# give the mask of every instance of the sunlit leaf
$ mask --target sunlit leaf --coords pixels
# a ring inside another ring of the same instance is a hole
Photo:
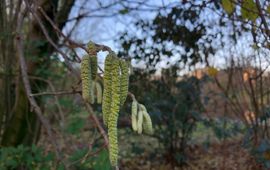
[[[258,17],[258,10],[256,5],[254,1],[252,0],[244,0],[242,4],[241,11],[242,17],[245,19],[252,20],[250,21],[255,21]]]
[[[222,5],[224,9],[229,15],[233,13],[235,9],[235,4],[231,1],[233,0],[222,0]]]
[[[218,70],[217,69],[213,67],[209,67],[208,70],[208,75],[211,76],[216,76],[218,72]]]

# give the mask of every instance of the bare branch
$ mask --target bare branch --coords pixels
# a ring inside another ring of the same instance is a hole
[[[72,93],[72,95],[77,93],[81,93],[81,91],[77,91],[71,90],[73,91],[58,91],[46,92],[34,93],[29,95],[32,97],[40,96],[47,95],[56,95],[54,96],[59,95],[71,95]]]
[[[105,131],[101,125],[101,124],[96,115],[95,115],[93,110],[89,103],[85,102],[85,105],[87,109],[90,114],[90,118],[93,119],[93,120],[97,126],[100,132],[104,139],[105,143],[106,147],[107,146],[109,142],[108,137]]]
[[[269,38],[270,36],[270,31],[268,27],[268,25],[266,21],[265,17],[262,11],[261,5],[259,0],[256,0],[256,3],[258,10],[260,16],[264,26],[266,30],[265,31],[268,36]]]
[[[25,2],[27,8],[31,13],[33,16],[37,21],[43,33],[48,41],[55,49],[55,50],[63,56],[65,63],[68,68],[75,77],[79,77],[79,73],[74,69],[68,58],[70,58],[61,50],[60,50],[56,44],[50,37],[44,25],[41,20],[37,14],[31,7],[27,0],[23,1]]]
[[[23,12],[19,17],[17,24],[17,28],[16,30],[18,35],[16,39],[16,43],[17,53],[19,58],[21,71],[21,75],[23,80],[24,87],[27,95],[27,97],[31,105],[31,106],[39,119],[43,126],[45,128],[48,135],[55,148],[57,158],[59,159],[57,160],[61,160],[60,151],[60,149],[56,140],[54,140],[52,132],[52,129],[47,119],[44,117],[40,107],[39,106],[36,101],[35,98],[30,95],[32,92],[29,79],[27,72],[27,67],[24,55],[23,47],[23,37],[22,33],[23,27],[24,15],[25,13]]]
[[[61,127],[63,127],[65,122],[64,114],[61,106],[59,102],[59,99],[57,95],[54,95],[55,103],[57,107],[59,112],[60,122]],[[55,92],[55,88],[52,83],[51,81],[38,77],[32,76],[31,75],[30,79],[34,79],[42,81],[48,84],[51,90]]]

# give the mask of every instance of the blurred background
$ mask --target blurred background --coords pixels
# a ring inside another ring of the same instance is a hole
[[[0,170],[11,169],[26,170],[30,169],[55,170],[69,169],[84,170],[88,169],[101,170],[116,169],[110,165],[106,140],[106,130],[102,120],[101,104],[86,104],[81,97],[80,63],[82,56],[87,53],[86,46],[91,40],[101,49],[98,53],[99,74],[101,83],[105,59],[108,53],[106,49],[110,48],[121,58],[131,62],[129,85],[129,90],[139,102],[145,105],[152,119],[154,131],[154,135],[138,134],[132,131],[130,118],[132,99],[128,97],[120,111],[118,123],[119,155],[119,169],[136,170],[172,170],[176,169],[187,170],[265,170],[270,168],[270,144],[269,140],[270,112],[270,2],[266,0],[103,0],[1,0],[0,6]]]

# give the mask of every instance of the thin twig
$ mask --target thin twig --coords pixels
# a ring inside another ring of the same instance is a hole
[[[59,119],[60,123],[60,125],[63,129],[65,121],[65,120],[63,111],[61,106],[59,102],[59,99],[57,95],[52,96],[54,97],[56,106],[57,106],[59,113],[60,121]],[[32,76],[28,78],[33,79],[34,79],[42,81],[46,83],[47,83],[51,90],[55,92],[55,89],[51,81],[44,79],[40,77],[39,77]]]
[[[270,30],[269,30],[267,22],[264,15],[262,11],[261,5],[259,0],[256,0],[256,4],[260,17],[265,28],[265,31],[268,37],[270,37]]]
[[[108,146],[109,141],[108,138],[108,137],[105,131],[101,125],[101,124],[96,115],[95,115],[93,110],[89,103],[85,102],[85,107],[86,105],[87,110],[90,114],[90,118],[94,121],[100,132],[104,139],[106,147],[107,146]]]
[[[73,48],[78,48],[78,47],[82,49],[88,53],[90,53],[90,52],[84,44],[81,44],[74,41],[68,38],[56,25],[45,12],[42,8],[42,7],[39,6],[38,9],[39,9],[41,13],[45,18],[51,25],[54,29],[56,31],[66,40],[63,41],[68,41],[69,43],[68,47]],[[92,42],[90,43],[93,43],[96,47],[96,51],[94,52],[103,51],[107,51],[112,52],[111,48],[107,46],[99,44]]]
[[[24,0],[25,3],[27,8],[31,13],[35,19],[38,23],[43,33],[50,44],[54,47],[56,51],[62,55],[64,59],[64,61],[67,67],[71,72],[71,73],[75,75],[75,77],[79,77],[79,73],[73,68],[72,63],[70,63],[69,58],[62,50],[61,51],[51,38],[48,33],[44,25],[41,20],[37,14],[31,7],[27,0]]]
[[[38,96],[49,95],[68,95],[72,94],[81,93],[81,91],[77,91],[71,90],[73,91],[58,91],[46,92],[34,93],[29,95],[32,97]]]
[[[34,17],[38,22],[46,38],[53,47],[63,56],[64,60],[64,61],[71,72],[78,78],[80,77],[79,73],[74,69],[68,59],[67,55],[61,51],[49,36],[47,31],[45,28],[45,27],[41,21],[41,20],[37,14],[35,12],[30,6],[27,0],[25,0],[26,4],[26,5],[29,10],[33,15]],[[106,144],[108,144],[108,138],[105,132],[105,131],[101,125],[98,119],[93,113],[93,112],[92,107],[87,103],[86,102],[86,107],[89,113],[92,113],[92,114],[90,114],[93,119],[98,127],[98,128],[104,139]],[[101,50],[106,49],[104,50],[109,50],[110,48],[106,46],[100,45],[97,44],[96,46]]]

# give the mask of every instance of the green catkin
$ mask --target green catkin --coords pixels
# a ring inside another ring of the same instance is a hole
[[[89,54],[93,54],[96,53],[96,49],[95,42],[94,44],[91,40],[87,45],[88,51]]]
[[[131,107],[132,115],[131,114],[132,129],[136,132],[138,130],[137,125],[137,117],[138,107],[138,103],[135,98],[132,103],[132,109]]]
[[[153,130],[151,118],[146,109],[144,105],[141,105],[142,109],[143,117],[143,131],[147,134],[151,135],[153,134]]]
[[[91,81],[92,83],[90,71],[91,71],[90,61],[90,57],[88,55],[84,55],[86,56],[83,56],[81,63],[81,71],[82,87],[82,96],[85,101],[90,102],[91,100],[90,96],[91,94]]]
[[[152,123],[150,115],[146,112],[143,112],[143,129],[146,134],[152,135],[153,134],[153,130]]]
[[[118,160],[118,147],[117,128],[117,123],[120,106],[120,73],[119,60],[116,58],[114,58],[112,62],[112,67],[111,71],[112,75],[112,99],[113,99],[111,103],[111,113],[109,117],[108,126],[109,147],[109,153],[110,161],[112,166],[117,166]]]
[[[139,106],[138,118],[137,125],[137,130],[138,134],[141,134],[143,129],[142,130],[143,118],[143,112],[140,108]]]
[[[94,104],[95,100],[95,93],[94,95],[95,87],[95,80],[94,82],[92,78],[91,77],[92,81],[90,83],[90,103],[93,104]]]
[[[90,57],[91,71],[92,79],[95,80],[97,75],[98,69],[98,67],[97,56],[93,56],[91,57]]]
[[[100,104],[102,103],[102,88],[99,82],[95,82],[95,86],[97,99],[97,103]]]
[[[133,68],[131,64],[131,60],[128,61],[128,67],[130,72],[130,76],[131,75],[134,73]]]
[[[111,111],[110,111],[112,99],[112,64],[113,58],[112,54],[110,54],[106,57],[105,62],[104,75],[103,79],[104,83],[104,89],[103,94],[102,105],[103,121],[106,126],[107,126],[108,119]]]
[[[95,89],[94,85],[95,87],[95,82],[94,82],[96,78],[98,65],[97,60],[95,45],[93,42],[89,42],[87,46],[88,48],[88,52],[91,56],[89,61],[90,67],[89,71],[90,73],[90,80],[89,84],[90,88],[90,103],[93,104],[94,104],[95,100],[95,96],[94,93]]]
[[[120,60],[121,75],[120,80],[120,88],[121,86],[120,95],[120,105],[121,107],[124,103],[126,99],[128,94],[128,90],[129,76],[129,66],[127,62],[123,60]]]

